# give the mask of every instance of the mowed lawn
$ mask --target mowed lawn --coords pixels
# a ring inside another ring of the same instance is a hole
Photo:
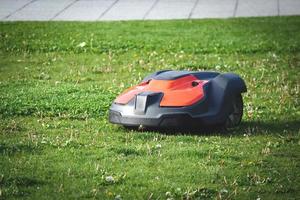
[[[299,199],[300,193],[300,17],[273,17],[218,20],[148,21],[83,23],[77,22],[0,22],[0,199],[65,199],[86,198],[109,199],[274,199]],[[146,75],[159,69],[190,70],[207,70],[238,73],[246,82],[249,91],[244,96],[244,118],[240,127],[226,132],[217,130],[208,132],[203,130],[187,132],[143,132],[127,130],[108,122],[108,109],[115,96],[128,87],[139,82]]]

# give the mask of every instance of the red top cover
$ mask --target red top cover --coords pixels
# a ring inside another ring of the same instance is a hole
[[[132,87],[128,89],[123,93],[116,98],[115,103],[122,104],[126,104],[138,94],[142,92],[148,91],[157,92],[163,92],[163,97],[160,103],[160,106],[189,106],[197,102],[204,97],[203,89],[203,85],[208,81],[206,80],[200,80],[196,78],[196,77],[192,75],[188,75],[174,80],[157,80],[153,79],[147,82],[143,82],[138,85]],[[194,81],[197,84],[193,84]]]

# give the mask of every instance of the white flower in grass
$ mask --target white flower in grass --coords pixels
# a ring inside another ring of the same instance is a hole
[[[82,48],[86,46],[86,42],[82,42],[76,46]]]
[[[222,194],[229,193],[227,192],[229,191],[224,188],[220,190],[220,193],[224,193]]]
[[[108,176],[104,179],[108,182],[114,182],[114,180],[113,176]]]
[[[167,191],[165,195],[168,196],[166,197],[171,196],[171,192],[168,191],[168,193]]]
[[[157,144],[155,147],[159,149],[160,148],[162,147],[161,144]]]

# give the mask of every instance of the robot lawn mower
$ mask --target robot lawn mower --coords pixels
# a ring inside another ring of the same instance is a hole
[[[231,73],[206,72],[161,70],[149,75],[143,79],[141,83],[128,89],[116,98],[112,104],[109,111],[109,120],[111,123],[120,124],[126,127],[173,128],[188,128],[202,126],[215,126],[220,125],[230,129],[240,124],[243,113],[243,102],[241,94],[247,91],[245,83],[238,75]]]

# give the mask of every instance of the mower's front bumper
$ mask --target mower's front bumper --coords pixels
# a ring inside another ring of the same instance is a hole
[[[203,123],[201,119],[199,118],[193,118],[188,114],[166,114],[156,118],[150,118],[146,116],[122,116],[122,114],[121,113],[116,111],[110,110],[109,115],[109,120],[111,123],[120,124],[126,126],[138,126],[142,125],[146,127],[178,127],[182,126],[187,127],[187,126],[191,127],[198,126]]]

